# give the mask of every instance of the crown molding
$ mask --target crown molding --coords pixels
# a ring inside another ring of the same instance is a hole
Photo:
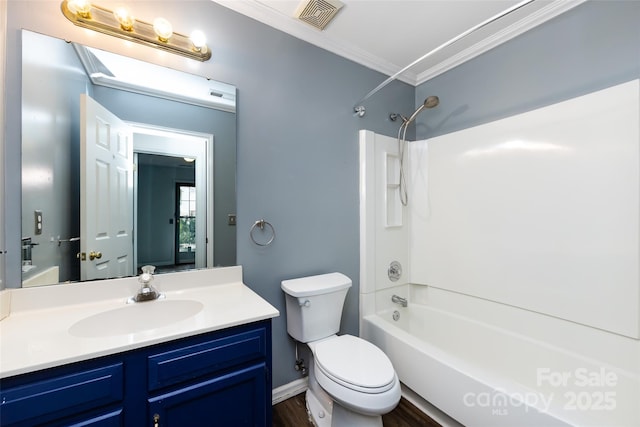
[[[392,76],[403,68],[354,46],[348,45],[341,41],[311,28],[306,24],[254,0],[211,0],[221,5],[316,46],[388,76]],[[398,76],[398,80],[416,86],[465,62],[542,24],[583,3],[588,0],[551,0],[549,4],[523,17],[512,24],[478,41],[468,48],[436,64],[420,74],[408,71]]]
[[[394,75],[402,67],[387,61],[370,53],[351,45],[347,45],[342,41],[334,38],[313,28],[306,24],[254,0],[211,0],[218,4],[283,32],[347,59],[386,75]],[[397,79],[415,86],[417,74],[409,72]]]

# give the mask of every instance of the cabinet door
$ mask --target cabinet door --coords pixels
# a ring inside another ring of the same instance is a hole
[[[234,427],[253,426],[259,427],[269,425],[271,420],[267,420],[267,386],[266,382],[267,370],[265,362],[255,365],[220,376],[149,399],[149,413],[150,425],[154,425],[153,420],[157,419],[157,427],[214,426]]]

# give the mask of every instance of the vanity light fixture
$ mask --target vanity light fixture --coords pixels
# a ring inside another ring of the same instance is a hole
[[[119,8],[113,11],[92,3],[87,0],[64,0],[61,5],[62,12],[66,18],[76,25],[145,45],[157,48],[201,61],[208,61],[211,57],[211,52],[207,46],[204,34],[200,31],[194,31],[190,37],[173,31],[171,23],[163,18],[156,18],[153,24],[137,19],[125,8]]]

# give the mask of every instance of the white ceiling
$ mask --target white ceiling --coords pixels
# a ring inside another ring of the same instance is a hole
[[[484,0],[342,0],[344,6],[323,31],[317,29],[295,18],[295,12],[302,0],[212,0],[217,3],[306,41],[390,76],[394,75],[418,59],[431,52],[429,56],[398,76],[400,80],[417,85],[580,4],[585,0]],[[474,31],[449,46],[450,41],[494,18],[506,10],[519,5],[523,6],[503,17]]]

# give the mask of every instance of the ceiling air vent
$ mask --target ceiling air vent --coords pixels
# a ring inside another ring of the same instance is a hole
[[[343,3],[337,0],[303,0],[296,11],[295,16],[299,19],[316,28],[322,30],[326,27],[336,14],[344,5]]]

